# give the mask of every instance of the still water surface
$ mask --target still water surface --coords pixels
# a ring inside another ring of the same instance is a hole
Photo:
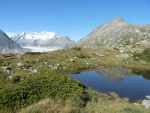
[[[74,79],[81,81],[81,83],[88,87],[90,87],[98,91],[103,92],[116,92],[119,96],[124,97],[126,97],[130,99],[131,100],[139,100],[144,99],[145,96],[150,95],[150,80],[144,78],[143,76],[139,75],[133,75],[118,77],[111,77],[111,75],[108,75],[100,71],[87,71],[76,74],[73,74],[70,76]]]

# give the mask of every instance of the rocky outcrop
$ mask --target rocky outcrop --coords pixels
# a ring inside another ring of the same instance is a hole
[[[144,104],[145,108],[150,108],[150,96],[146,96],[144,100],[143,99],[142,104],[143,106]]]

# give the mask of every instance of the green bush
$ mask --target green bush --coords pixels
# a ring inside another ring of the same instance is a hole
[[[65,76],[61,75],[39,75],[32,77],[25,80],[17,84],[16,87],[8,87],[0,90],[0,113],[3,109],[3,111],[15,111],[20,108],[28,105],[38,101],[41,99],[49,97],[54,97],[66,98],[80,96],[82,93],[83,88],[79,82],[72,80],[69,78]]]
[[[148,62],[150,62],[150,48],[145,48],[147,49],[143,49],[145,50],[141,53],[134,54],[134,58],[138,58],[137,57],[142,60],[144,60]]]

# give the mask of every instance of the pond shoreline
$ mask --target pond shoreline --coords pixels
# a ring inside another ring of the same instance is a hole
[[[105,79],[107,79],[101,78],[104,79],[104,80],[101,81],[101,80],[97,83],[96,80],[100,78],[98,78],[99,77],[103,75],[98,75],[98,76],[97,78],[97,75],[91,75],[91,76],[87,73],[95,73],[93,74],[98,73],[103,74],[102,71],[96,70],[85,70],[87,71],[82,71],[79,73],[73,73],[72,75],[68,75],[72,77],[73,76],[74,76],[73,79],[78,80],[86,87],[88,88],[89,83],[91,86],[92,84],[92,86],[97,88],[98,87],[94,85],[96,84],[97,85],[101,84],[102,85],[106,83],[103,83]],[[133,94],[132,89],[134,88],[129,88],[125,89],[125,85],[126,87],[130,87],[131,83],[133,86],[134,78],[137,81],[138,79],[138,82],[137,82],[136,82],[134,87],[136,87],[137,83],[139,83],[139,81],[141,81],[146,82],[144,81],[145,79],[140,77],[143,77],[140,75],[141,76],[137,75],[139,76],[132,75],[132,76],[130,75],[128,76],[115,76],[116,81],[117,80],[118,78],[120,79],[121,77],[121,81],[120,82],[122,81],[123,83],[117,86],[116,82],[112,81],[109,83],[107,84],[110,85],[110,84],[115,86],[115,88],[119,86],[123,88],[124,88],[124,90],[130,89],[128,90],[132,93],[129,95],[133,95],[132,92]],[[133,100],[127,97],[122,96],[122,92],[120,96],[117,92],[115,92],[119,97],[120,98],[124,99],[124,98],[128,100],[133,103],[136,102],[136,103],[140,103],[144,100],[144,96],[143,97],[143,98],[136,99],[134,100],[133,98]],[[109,94],[115,91],[101,91],[94,89],[95,90],[99,92],[100,92],[104,93]],[[95,80],[91,77],[92,76],[96,77]],[[130,83],[128,86],[128,80],[127,80],[128,78]],[[116,90],[118,91],[121,92],[121,90],[119,91],[119,89]],[[92,83],[89,82],[91,79]],[[139,92],[137,89],[134,91],[138,91],[139,93],[140,89]],[[111,78],[110,76],[112,75],[107,75]],[[112,78],[114,79],[114,74]],[[81,77],[79,76],[85,76],[83,77],[79,78]],[[148,83],[150,84],[150,80]],[[104,88],[100,86],[102,89]],[[108,81],[109,80],[105,81],[108,82]],[[145,96],[149,96],[147,95],[145,95]],[[83,78],[86,77],[88,78]],[[107,88],[106,85],[105,87]],[[94,83],[95,81],[96,83]],[[141,83],[140,85],[142,85]],[[146,85],[145,87],[147,87]],[[141,89],[142,91],[142,88]],[[150,90],[149,91],[150,93]]]

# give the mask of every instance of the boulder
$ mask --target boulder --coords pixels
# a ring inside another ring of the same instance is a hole
[[[142,101],[142,105],[146,106],[144,107],[146,108],[150,108],[150,100],[146,100],[146,99]]]
[[[148,95],[149,96],[145,96],[145,98],[142,102],[142,105],[146,106],[144,107],[146,108],[150,108],[150,96]]]
[[[25,65],[23,63],[19,62],[17,63],[17,67],[23,67]]]
[[[3,68],[2,66],[3,72],[6,74],[4,75],[11,76],[13,73],[13,71],[11,67],[4,66]]]

